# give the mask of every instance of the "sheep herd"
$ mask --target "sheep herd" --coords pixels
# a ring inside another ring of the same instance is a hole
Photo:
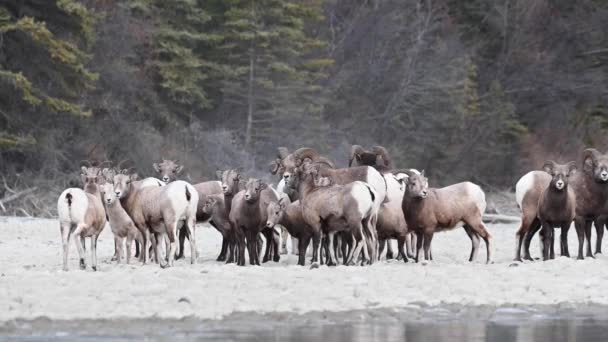
[[[311,268],[322,264],[367,265],[378,261],[386,248],[386,258],[433,260],[431,244],[435,233],[463,226],[472,244],[469,261],[475,261],[481,240],[485,243],[488,263],[492,262],[492,239],[482,220],[486,207],[485,194],[479,186],[470,182],[464,182],[441,188],[430,188],[423,171],[393,168],[391,159],[385,148],[376,146],[368,150],[356,145],[351,148],[348,168],[336,168],[332,161],[310,148],[301,148],[291,152],[281,146],[269,172],[279,177],[277,186],[270,185],[260,179],[246,178],[238,168],[216,172],[219,180],[193,184],[177,179],[183,168],[177,161],[167,160],[152,165],[159,178],[150,177],[141,179],[130,169],[121,168],[121,163],[114,167],[108,162],[80,167],[84,187],[65,189],[57,200],[63,251],[63,269],[67,271],[70,240],[76,244],[81,268],[85,270],[85,238],[90,237],[91,268],[97,270],[96,244],[99,235],[108,221],[114,236],[115,252],[112,260],[129,263],[132,255],[145,264],[153,260],[163,268],[173,266],[175,260],[183,258],[185,241],[189,240],[191,264],[197,261],[195,223],[209,222],[222,236],[222,245],[217,260],[240,265],[277,261],[285,253],[288,236],[292,238],[292,253],[298,254],[298,265],[305,265],[307,249],[312,241]],[[542,171],[532,171],[522,177],[516,184],[516,200],[522,211],[522,222],[516,236],[515,260],[527,259],[531,259],[528,246],[534,234],[540,230],[542,257],[546,260],[554,257],[553,228],[562,228],[560,243],[561,255],[568,256],[567,232],[574,221],[579,241],[578,258],[582,260],[585,237],[587,241],[587,256],[592,256],[590,243],[591,225],[595,224],[597,235],[596,253],[601,253],[601,240],[608,215],[608,157],[593,149],[583,151],[581,169],[574,161],[567,164],[546,162]],[[391,246],[390,240],[397,240],[396,255]]]

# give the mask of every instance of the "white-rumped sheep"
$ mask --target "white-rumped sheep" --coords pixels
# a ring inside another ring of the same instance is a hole
[[[147,263],[147,242],[151,241],[150,234],[154,234],[154,252],[162,268],[173,265],[176,247],[177,231],[184,223],[190,235],[191,263],[196,263],[196,248],[194,231],[196,219],[196,211],[198,203],[198,193],[189,183],[182,181],[175,181],[161,187],[141,187],[135,183],[137,179],[137,174],[128,175],[121,173],[114,177],[115,190],[125,209],[141,233],[144,246],[141,250],[143,262]],[[169,249],[167,253],[166,261],[159,255],[159,245],[163,239],[163,234],[166,234],[169,240]]]
[[[84,185],[84,190],[77,188],[71,188],[64,190],[59,197],[57,207],[62,239],[63,255],[63,269],[68,271],[68,263],[69,241],[73,236],[79,255],[81,269],[86,269],[84,242],[84,237],[91,237],[92,270],[97,271],[97,257],[96,252],[97,240],[99,235],[105,226],[106,220],[106,214],[101,199],[101,195],[99,191],[99,185],[105,181],[100,174],[101,170],[98,168],[88,168],[83,166],[81,175]]]
[[[402,203],[402,207],[406,223],[409,229],[415,232],[417,236],[416,262],[420,261],[420,252],[424,245],[424,256],[426,260],[430,260],[431,243],[434,233],[462,226],[472,241],[472,248],[469,261],[475,261],[479,244],[479,236],[484,239],[487,249],[487,263],[492,263],[491,242],[491,237],[482,221],[482,216],[486,207],[485,195],[479,186],[470,182],[464,182],[441,188],[428,188],[428,180],[424,175],[424,170],[420,173],[405,171],[408,175],[405,192]]]
[[[122,206],[115,190],[114,189],[114,184],[110,182],[107,182],[99,187],[105,208],[114,237],[115,248],[117,255],[116,259],[117,263],[120,263],[125,254],[124,244],[126,239],[126,261],[129,265],[131,258],[131,249],[134,241],[139,241],[140,245],[142,242],[141,233],[137,228],[132,220]]]
[[[299,179],[298,184],[298,191],[301,197],[302,214],[305,222],[316,232],[322,232],[328,235],[328,246],[334,246],[333,241],[336,232],[343,231],[349,232],[355,238],[355,247],[351,249],[346,259],[348,264],[354,264],[357,260],[365,242],[365,238],[371,237],[371,230],[374,229],[372,221],[378,216],[376,202],[380,200],[376,192],[372,186],[363,182],[355,181],[345,185],[334,185],[329,178],[321,176],[318,165],[310,167],[308,164],[298,170],[296,175]],[[313,267],[318,267],[318,259],[320,252],[319,236],[314,236]],[[329,248],[328,265],[336,265],[337,260],[333,248]],[[363,249],[365,257],[371,262],[371,256],[367,255],[367,249]]]
[[[576,200],[574,221],[578,239],[578,259],[583,259],[583,249],[585,240],[587,236],[587,251],[586,256],[593,257],[591,246],[591,232],[592,224],[602,216],[605,212],[608,199],[608,154],[602,154],[598,151],[590,148],[583,151],[582,156],[582,170],[573,174],[569,180],[569,186],[574,192]],[[522,177],[516,184],[516,200],[518,205],[522,210],[522,223],[516,235],[516,247],[515,260],[521,260],[521,248],[523,239],[524,259],[531,259],[528,246],[534,234],[529,234],[532,230],[536,231],[541,222],[537,218],[539,198],[542,192],[547,188],[551,177],[543,171],[531,171]],[[567,241],[568,228],[562,230],[562,251],[564,256],[570,257]]]
[[[305,164],[309,164],[318,167],[320,177],[328,177],[334,185],[345,185],[357,181],[361,181],[370,185],[376,193],[378,200],[373,202],[376,207],[374,211],[375,215],[379,212],[380,206],[386,199],[387,185],[383,176],[373,167],[363,166],[349,168],[335,169],[327,164],[327,159],[322,157],[314,150],[310,148],[301,148],[285,156],[286,150],[283,150],[283,158],[276,162],[281,164],[277,169],[283,172],[283,177],[286,182],[286,186],[292,188],[298,188],[296,173],[300,171]],[[372,235],[366,241],[371,254],[371,262],[377,261],[378,244],[376,226],[377,217],[373,217],[371,222],[370,231]],[[300,192],[299,198],[303,197]]]

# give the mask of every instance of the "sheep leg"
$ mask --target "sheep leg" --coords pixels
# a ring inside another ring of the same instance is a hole
[[[380,259],[383,253],[385,248],[387,243],[387,239],[379,239],[379,257]],[[387,261],[388,259],[388,250],[387,252]]]
[[[425,232],[424,237],[424,255],[426,261],[430,260],[430,248],[433,236],[434,235],[432,231],[428,231],[430,232]]]
[[[227,237],[223,234],[222,241],[222,245],[220,253],[217,258],[216,261],[225,261],[226,259],[226,255],[228,247],[228,241]]]
[[[548,261],[551,257],[551,240],[553,240],[553,226],[552,226],[547,222],[542,222],[541,224],[543,228],[543,261]]]
[[[126,239],[126,244],[125,249],[126,247],[126,263],[129,264],[130,264],[131,256],[132,245],[133,241],[133,237],[132,233],[128,233]]]
[[[596,230],[597,235],[596,240],[596,249],[595,254],[602,254],[601,248],[602,244],[602,241],[604,233],[604,227],[606,224],[606,216],[599,216],[594,223]]]
[[[77,248],[79,255],[79,265],[80,269],[86,269],[85,252],[84,245],[85,245],[81,235],[83,230],[86,228],[86,224],[77,224],[76,228],[72,234],[70,235],[74,236],[74,241],[77,247]]]
[[[71,228],[72,225],[69,223],[67,223],[63,222],[65,223],[60,223],[60,229],[62,238],[63,258],[63,269],[64,271],[68,271],[68,260],[69,244]]]
[[[238,248],[238,253],[237,264],[240,266],[245,266],[245,255],[246,243],[248,240],[246,242],[246,235],[242,228],[243,227],[238,227],[236,232],[235,233],[237,238]],[[247,249],[249,253],[249,248],[247,248]]]
[[[253,239],[252,235],[249,231],[245,231],[247,249],[249,257],[249,263],[250,265],[254,265],[255,263],[254,256],[255,252],[254,247],[253,248],[254,243],[252,243]]]
[[[273,261],[275,262],[279,262],[280,260],[279,246],[281,243],[281,235],[279,231],[273,229],[272,232],[273,232],[272,237],[273,235],[273,247],[274,245],[273,252]],[[286,245],[286,241],[285,239],[285,243]],[[285,249],[286,251],[286,246]],[[283,253],[286,254],[288,253]]]
[[[272,236],[272,231],[269,229],[263,229],[262,231],[262,235],[263,235],[266,241],[266,246],[265,251],[262,262],[265,263],[269,261],[272,247],[272,242],[271,244]]]
[[[93,271],[97,271],[97,254],[96,250],[97,244],[98,234],[94,234],[96,235],[91,236],[91,245],[92,263],[92,267]]]
[[[256,265],[261,265],[260,260],[262,256],[262,250],[264,242],[262,238],[261,234],[257,233],[259,234],[255,234],[256,240],[253,241],[257,241],[257,244],[255,244],[255,255]],[[269,254],[270,253],[272,252],[272,246],[269,242],[268,244],[270,248]]]
[[[345,265],[347,264],[349,255],[352,250],[353,240],[352,234],[344,234],[343,239],[344,237],[343,245],[342,243],[343,264]]]
[[[412,232],[409,233],[409,238],[410,246],[408,252],[408,257],[413,258],[415,258],[416,254],[417,238],[417,237],[416,233]],[[407,244],[408,240],[406,240],[406,242]]]
[[[185,228],[188,234],[189,238],[191,254],[191,264],[195,264],[199,255],[196,246],[196,231],[195,233],[196,227],[196,218],[193,216],[185,222],[186,226]],[[174,232],[174,238],[173,245],[175,245],[175,239],[177,232]]]
[[[464,227],[465,231],[470,239],[471,239],[472,247],[469,259],[470,263],[471,262],[475,261],[477,256],[479,245],[480,242],[479,237],[472,228],[472,227],[468,225],[464,225]]]
[[[298,249],[302,251],[302,250],[306,250],[310,242],[311,237],[309,236],[307,237],[303,237],[298,240],[298,245],[299,243]],[[305,253],[300,253],[298,256],[298,265],[303,266],[305,266],[305,260],[306,256]]]
[[[135,257],[141,259],[140,250],[141,241],[136,240],[135,243]]]
[[[483,239],[486,245],[487,257],[486,263],[489,264],[493,262],[492,255],[492,245],[491,240],[492,238],[490,234],[487,230],[480,217],[478,221],[478,222],[475,223],[470,225],[474,232]]]
[[[524,254],[523,259],[528,260],[533,260],[530,254],[530,249],[529,251],[531,241],[535,233],[541,229],[541,227],[540,220],[536,219],[534,219],[530,225],[528,230],[525,234],[524,239],[524,247],[523,245],[524,250]]]
[[[321,234],[320,227],[313,227],[313,250],[312,263],[311,268],[318,268],[319,266],[319,260],[321,244]]]
[[[168,231],[167,234],[163,234],[163,238],[165,245],[165,259],[168,263],[169,259],[170,241],[169,237],[170,233]]]
[[[400,237],[397,239],[398,255],[398,256],[402,256],[401,257],[406,264],[408,262],[408,258],[406,254],[405,247],[406,239],[407,241],[407,236],[403,236],[405,237]]]
[[[286,255],[288,254],[287,243],[287,242],[289,238],[289,234],[285,227],[281,226],[281,230],[280,239],[281,249],[280,254]]]
[[[334,246],[334,239],[336,232],[329,232],[328,237],[328,252],[327,265],[330,266],[335,266],[337,265],[336,261],[337,259],[336,258]]]
[[[155,243],[153,244],[154,250],[154,252],[156,256],[157,261],[160,265],[161,268],[165,268],[168,267],[168,263],[165,258],[163,258],[160,252],[161,250],[161,246],[164,240],[162,234],[160,233],[154,233],[154,235]]]
[[[110,260],[111,261],[118,261],[118,263],[120,262],[119,252],[119,247],[118,243],[117,236],[115,236],[114,243],[115,251],[114,249],[114,254]]]
[[[417,264],[420,260],[420,255],[422,251],[423,245],[423,233],[421,232],[416,232],[416,254],[415,259]]]
[[[179,243],[178,252],[175,258],[178,260],[184,258],[184,251],[185,239],[189,237],[188,230],[183,227],[179,231]]]
[[[291,236],[292,254],[293,255],[299,255],[300,247],[299,249],[300,244],[298,240],[298,238]],[[304,251],[303,254],[306,254],[306,251]]]
[[[358,224],[352,224],[348,226],[356,227],[353,233],[355,240],[355,246],[352,257],[350,258],[349,265],[354,265],[359,259],[359,255],[363,249],[364,257],[368,261],[370,256],[366,247],[366,243],[365,238],[363,232],[363,227],[361,223]],[[362,261],[362,265],[366,262]]]
[[[117,264],[120,264],[122,257],[120,249],[121,249],[121,240],[122,240],[119,236],[115,235],[114,238],[114,243],[115,247],[116,259],[112,258],[111,261],[116,261]]]
[[[140,249],[140,257],[142,261],[143,266],[144,265],[149,262],[149,253],[147,253],[148,249],[148,245],[150,242],[151,237],[149,231],[146,226],[144,229],[139,229],[142,234],[142,239]]]
[[[168,267],[174,267],[175,254],[177,246],[178,234],[177,226],[178,222],[174,222],[169,228],[167,232],[167,236],[169,247],[166,251],[168,264]],[[194,240],[192,234],[190,239],[191,251],[191,264],[194,264],[196,261],[196,246],[192,247]]]
[[[337,265],[339,263],[339,259],[343,257],[342,252],[343,238],[344,234],[338,234],[340,235],[336,235],[335,244],[335,250],[336,259],[335,261]]]
[[[583,252],[584,243],[585,235],[585,227],[587,224],[586,220],[582,217],[577,217],[575,220],[575,227],[578,239],[578,254],[577,259],[582,260],[584,259]]]
[[[389,260],[394,258],[394,254],[392,246],[391,239],[386,239],[386,247],[387,251],[386,254],[386,259]],[[379,256],[381,253],[380,251]]]
[[[584,229],[586,244],[586,256],[588,257],[595,258],[592,252],[591,244],[591,240],[592,228],[593,221],[585,221]]]

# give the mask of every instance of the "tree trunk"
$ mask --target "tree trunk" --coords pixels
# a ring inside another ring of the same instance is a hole
[[[250,48],[249,69],[248,92],[248,96],[247,100],[248,104],[247,121],[245,137],[245,144],[248,149],[252,149],[252,130],[253,120],[254,102],[253,85],[254,79],[255,45],[255,32],[254,36],[251,41]],[[252,0],[251,3],[251,16],[255,22],[255,16],[254,1]]]

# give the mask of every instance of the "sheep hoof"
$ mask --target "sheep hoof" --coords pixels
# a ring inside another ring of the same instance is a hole
[[[83,270],[86,269],[86,264],[84,260],[85,259],[80,259],[79,267]]]
[[[97,271],[97,266],[92,266],[92,270],[95,271]]]
[[[314,263],[312,263],[310,267],[310,269],[317,269],[321,266],[318,265],[320,264],[316,262]]]

